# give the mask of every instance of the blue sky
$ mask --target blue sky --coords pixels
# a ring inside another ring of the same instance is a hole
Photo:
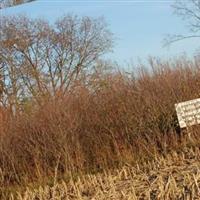
[[[172,34],[187,33],[186,24],[180,18],[173,14],[171,6],[173,4],[173,0],[132,0],[116,1],[118,0],[81,0],[76,0],[72,1],[68,0],[36,0],[38,1],[14,7],[1,10],[1,15],[5,15],[22,13],[32,17],[39,17],[46,18],[52,21],[66,13],[70,13],[80,15],[85,15],[95,17],[103,16],[109,25],[110,30],[114,33],[115,39],[114,52],[109,54],[108,57],[121,63],[125,61],[129,62],[130,60],[135,61],[139,59],[144,60],[150,56],[162,57],[164,58],[181,56],[185,51],[189,56],[193,55],[198,47],[199,41],[198,39],[193,39],[187,40],[173,44],[170,48],[163,48],[163,39],[167,33],[171,33]]]

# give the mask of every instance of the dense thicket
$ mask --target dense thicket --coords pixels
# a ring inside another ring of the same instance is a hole
[[[23,110],[17,115],[4,117],[3,123],[1,123],[0,160],[0,166],[2,175],[1,184],[9,184],[15,182],[20,183],[27,181],[40,180],[47,176],[53,175],[56,167],[59,175],[74,172],[100,170],[118,166],[127,163],[131,164],[142,161],[156,158],[160,154],[164,155],[174,149],[179,151],[187,145],[199,147],[200,143],[198,135],[199,127],[197,126],[191,127],[191,136],[187,137],[187,132],[183,130],[180,133],[175,111],[174,104],[181,101],[188,100],[199,97],[200,93],[200,63],[198,59],[189,61],[181,59],[177,62],[162,62],[151,60],[152,68],[147,70],[143,67],[135,74],[126,74],[122,72],[113,72],[93,75],[90,79],[90,85],[85,85],[80,82],[72,91],[67,92],[62,99],[44,99],[42,108],[34,102],[24,105]]]
[[[0,111],[0,183],[2,188],[14,184],[20,184],[35,181],[44,181],[54,175],[56,168],[58,176],[86,172],[93,172],[123,165],[155,159],[161,154],[165,156],[172,149],[180,150],[188,145],[200,148],[200,141],[198,136],[199,126],[191,127],[190,136],[187,135],[187,131],[179,129],[174,104],[178,102],[200,97],[200,61],[198,56],[188,61],[185,57],[172,61],[161,61],[157,59],[150,59],[149,65],[134,68],[129,74],[114,68],[109,70],[108,63],[100,61],[102,55],[112,48],[112,36],[102,19],[93,19],[86,17],[80,18],[68,15],[58,20],[54,25],[42,20],[32,20],[25,17],[14,17],[4,18],[0,26],[1,37],[0,42],[0,66],[1,70],[0,95],[1,104]]]

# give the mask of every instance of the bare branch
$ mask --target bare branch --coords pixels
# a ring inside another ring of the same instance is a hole
[[[179,0],[180,1],[176,1],[176,3],[172,6],[175,14],[183,18],[184,21],[188,23],[187,24],[189,28],[189,35],[182,35],[178,34],[172,35],[167,35],[167,36],[164,41],[164,46],[166,46],[172,44],[172,43],[187,39],[196,38],[200,38],[200,0],[193,0],[189,1]]]
[[[46,21],[38,19],[39,20],[31,20],[24,16],[10,17],[3,17],[2,23],[0,25],[1,36],[0,41],[0,58],[4,64],[4,68],[7,74],[6,81],[4,82],[8,97],[11,92],[15,97],[15,102],[20,101],[24,98],[23,95],[31,97],[38,101],[39,96],[56,96],[56,94],[60,93],[64,94],[72,88],[76,81],[80,80],[83,72],[89,72],[95,62],[104,54],[111,50],[112,46],[112,35],[108,29],[106,24],[103,19],[95,19],[88,17],[78,18],[77,16],[67,15],[57,20],[55,24],[51,25]]]

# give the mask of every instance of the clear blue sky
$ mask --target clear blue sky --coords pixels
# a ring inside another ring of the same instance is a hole
[[[112,0],[95,0],[91,1],[81,0],[76,0],[72,1],[68,0],[36,0],[38,1],[14,7],[1,10],[1,15],[15,14],[20,13],[26,14],[32,17],[41,17],[46,18],[52,21],[63,14],[68,13],[91,16],[95,17],[104,16],[108,24],[116,39],[113,53],[108,55],[110,58],[119,62],[128,61],[132,60],[136,62],[138,58],[144,60],[149,56],[157,56],[165,58],[182,55],[185,51],[189,56],[194,54],[199,45],[200,40],[192,39],[174,44],[169,48],[163,48],[162,42],[166,34],[170,33],[174,34],[187,33],[186,25],[181,19],[174,15],[171,6],[174,0],[136,0],[126,0],[122,1]]]

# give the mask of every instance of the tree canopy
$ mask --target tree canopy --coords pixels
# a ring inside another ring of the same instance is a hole
[[[47,21],[40,19],[31,19],[24,16],[2,17],[2,22],[0,25],[0,32],[1,36],[0,41],[0,60],[2,91],[3,98],[1,98],[1,102],[4,103],[8,102],[13,105],[19,104],[24,98],[31,97],[38,101],[38,97],[44,96],[54,96],[58,93],[64,95],[76,81],[80,81],[83,77],[87,77],[87,73],[102,55],[111,50],[112,46],[112,36],[106,24],[102,18],[79,17],[71,15],[67,15],[57,20],[53,25]]]

